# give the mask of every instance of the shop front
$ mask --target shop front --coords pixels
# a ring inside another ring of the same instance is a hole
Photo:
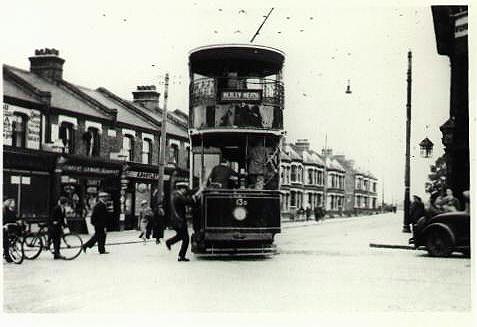
[[[88,158],[71,156],[62,156],[58,158],[55,170],[55,197],[64,196],[69,199],[69,206],[66,213],[68,223],[73,230],[82,233],[86,233],[91,232],[92,228],[90,221],[92,211],[94,206],[98,200],[98,192],[105,192],[111,195],[107,203],[110,214],[108,228],[110,230],[119,230],[120,222],[120,175],[122,164],[114,162]]]
[[[123,206],[124,218],[124,223],[122,227],[127,230],[134,229],[138,229],[139,216],[140,212],[140,204],[144,199],[151,205],[152,198],[156,191],[158,186],[159,170],[158,166],[135,163],[130,162],[125,168],[122,173],[121,179],[124,208]],[[166,166],[164,177],[164,208],[167,216],[169,211],[168,207],[171,184],[170,186],[171,176],[175,170],[174,179],[188,180],[188,172],[184,170],[176,168],[172,166]]]
[[[14,199],[16,204],[17,216],[29,222],[38,222],[47,221],[52,203],[53,199],[50,197],[52,185],[52,179],[56,158],[56,154],[35,150],[23,149],[4,146],[3,155],[3,200],[10,199]]]

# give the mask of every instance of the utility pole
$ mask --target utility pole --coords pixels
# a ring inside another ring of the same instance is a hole
[[[164,175],[166,156],[167,152],[166,151],[167,145],[166,141],[167,131],[167,107],[168,93],[169,79],[169,75],[167,72],[165,76],[164,98],[164,102],[162,115],[161,130],[160,140],[159,155],[159,162],[158,191],[158,201],[161,202],[163,201],[164,193]]]
[[[409,49],[408,54],[408,60],[407,83],[407,93],[406,116],[406,143],[405,166],[405,178],[404,209],[404,216],[403,227],[402,232],[407,233],[411,233],[410,226],[410,147],[411,125],[411,103],[412,81],[412,53]]]

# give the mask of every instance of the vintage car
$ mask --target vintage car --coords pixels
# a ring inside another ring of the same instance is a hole
[[[442,213],[429,218],[425,217],[420,218],[414,226],[413,231],[413,236],[409,241],[416,249],[425,248],[428,252],[430,256],[437,257],[447,257],[454,252],[461,252],[466,256],[470,256],[470,216],[468,212],[462,211]]]

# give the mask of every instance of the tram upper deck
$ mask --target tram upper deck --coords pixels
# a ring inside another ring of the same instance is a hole
[[[233,44],[225,45],[215,45],[202,47],[192,50],[189,56],[190,76],[190,126],[191,130],[232,129],[242,128],[266,130],[283,130],[284,89],[282,79],[282,71],[285,55],[280,51],[273,48],[255,45]]]

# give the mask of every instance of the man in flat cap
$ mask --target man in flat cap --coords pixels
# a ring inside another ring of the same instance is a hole
[[[105,250],[106,232],[106,227],[108,219],[108,212],[106,204],[109,194],[101,191],[98,195],[99,201],[95,205],[92,212],[91,218],[91,222],[94,226],[95,232],[93,236],[83,245],[83,252],[86,252],[86,248],[92,248],[97,242],[98,246],[98,250],[100,254],[106,254],[110,253]]]
[[[189,237],[186,216],[186,205],[193,205],[196,198],[202,190],[200,189],[194,194],[192,196],[188,194],[188,184],[185,182],[178,182],[175,186],[176,188],[171,195],[171,222],[172,228],[176,231],[176,235],[169,239],[165,242],[168,249],[170,250],[172,245],[180,241],[181,241],[181,247],[178,256],[178,261],[183,262],[190,261],[186,258],[186,254],[189,243]]]

